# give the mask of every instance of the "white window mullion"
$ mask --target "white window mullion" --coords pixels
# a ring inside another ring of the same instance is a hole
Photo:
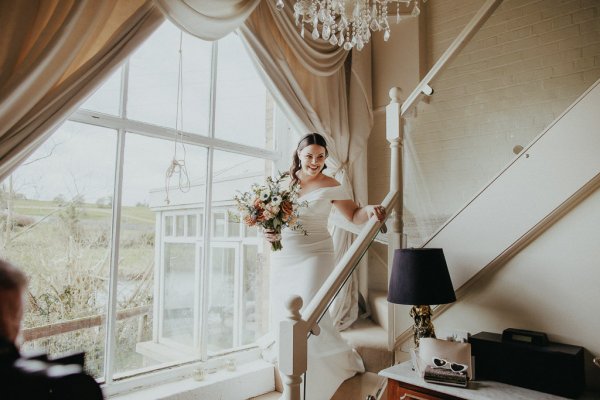
[[[243,246],[241,242],[238,242],[236,248],[236,252],[234,274],[234,293],[233,328],[233,348],[241,347],[243,335],[242,331],[244,325],[241,320],[243,314],[242,302],[243,304],[243,261]]]
[[[164,297],[162,294],[164,290],[164,256],[163,258],[165,244],[163,223],[164,213],[162,212],[157,212],[155,219],[156,223],[155,230],[155,243],[159,243],[159,245],[155,244],[154,267],[154,301],[158,300],[158,306],[153,307],[153,338],[154,342],[158,342],[162,334],[163,321]]]
[[[118,129],[117,139],[116,160],[112,212],[111,253],[109,276],[108,300],[106,321],[104,369],[105,381],[108,384],[112,383],[114,371],[117,342],[116,338],[117,326],[117,306],[118,270],[121,217],[123,170],[126,133],[124,129]],[[121,118],[127,118],[126,110],[129,72],[129,62],[125,62],[121,72],[121,79],[119,111]]]
[[[202,283],[204,278],[205,265],[205,254],[206,252],[203,239],[202,237],[200,240],[196,240],[195,245],[195,265],[196,265],[194,277],[194,287],[199,289],[194,292],[194,304],[193,319],[195,328],[193,334],[193,344],[195,349],[199,349],[201,353],[201,359],[202,357],[202,344],[204,340],[202,333],[202,324],[204,312],[202,307],[203,285]]]
[[[201,279],[200,301],[201,313],[200,330],[201,357],[205,362],[208,358],[208,330],[209,294],[210,267],[211,248],[210,244],[212,235],[211,233],[212,207],[212,186],[213,168],[214,148],[210,145],[208,148],[206,172],[206,186],[204,204],[204,244],[203,261]],[[210,98],[209,107],[209,137],[214,139],[215,117],[215,108],[217,68],[218,42],[214,41],[212,45],[211,66]]]
[[[214,41],[212,47],[211,72],[210,90],[209,113],[209,137],[214,139],[215,135],[215,118],[216,106],[217,74],[218,46],[218,42]]]
[[[204,221],[204,241],[203,262],[201,270],[200,304],[196,303],[201,310],[200,330],[201,334],[200,339],[201,353],[201,357],[204,362],[208,359],[208,335],[209,289],[210,269],[211,245],[210,247],[211,237],[211,215],[213,163],[213,149],[209,148],[208,151],[206,175],[205,207],[204,212],[205,216]]]
[[[109,278],[107,317],[104,366],[105,380],[107,384],[112,383],[114,369],[116,349],[117,345],[116,340],[117,322],[116,318],[117,314],[117,300],[119,248],[121,217],[122,189],[124,148],[125,142],[125,132],[121,130],[118,133],[115,179],[114,198],[112,211],[113,215],[111,239],[111,254]]]

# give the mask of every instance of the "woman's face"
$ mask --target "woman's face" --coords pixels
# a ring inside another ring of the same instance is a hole
[[[322,146],[313,144],[303,148],[298,154],[301,164],[301,169],[304,174],[308,176],[315,176],[319,174],[323,168],[327,157],[326,154],[326,149]]]

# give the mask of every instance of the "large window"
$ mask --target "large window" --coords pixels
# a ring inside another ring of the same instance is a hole
[[[30,277],[27,313],[24,328],[24,349],[38,349],[56,355],[67,351],[86,350],[86,368],[98,379],[109,383],[141,372],[193,361],[205,362],[250,346],[268,330],[268,267],[265,244],[256,231],[239,224],[232,195],[271,174],[280,155],[275,147],[277,133],[273,102],[253,68],[238,37],[233,34],[218,42],[205,42],[184,34],[166,21],[114,76],[110,77],[56,133],[1,184],[0,199],[3,209],[0,231],[1,256],[24,268]]]

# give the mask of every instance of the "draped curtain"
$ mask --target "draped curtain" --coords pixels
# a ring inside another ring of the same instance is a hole
[[[150,1],[144,0],[22,0],[16,1],[0,0],[0,179],[4,178],[23,161],[113,72],[117,69],[122,61],[157,28],[164,19],[161,13]]]

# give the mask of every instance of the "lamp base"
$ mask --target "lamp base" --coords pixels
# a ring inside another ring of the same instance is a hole
[[[431,315],[432,313],[430,305],[416,305],[411,308],[410,312],[410,316],[414,319],[413,331],[414,337],[413,335],[414,342],[416,347],[419,347],[419,342],[420,338],[424,338],[429,337],[436,338],[435,334],[434,327],[431,321]]]

